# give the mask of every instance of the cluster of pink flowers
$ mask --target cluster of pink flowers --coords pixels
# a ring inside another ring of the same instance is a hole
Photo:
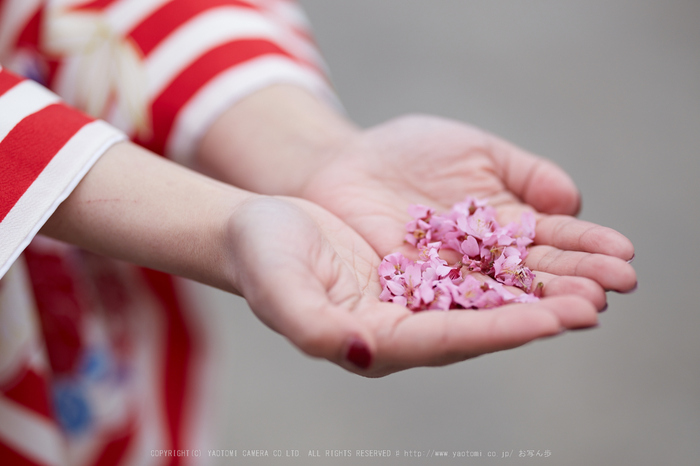
[[[431,208],[420,205],[409,206],[409,214],[414,218],[406,226],[407,232],[405,241],[418,249],[420,259],[413,261],[396,252],[383,258],[378,270],[383,290],[379,299],[404,305],[415,312],[426,310],[477,309],[496,307],[507,303],[536,301],[541,294],[541,284],[533,289],[534,273],[522,263],[528,254],[527,247],[533,242],[535,233],[535,219],[532,213],[523,214],[521,223],[511,223],[502,228],[496,221],[494,209],[487,205],[487,201],[468,197],[464,202],[455,204],[450,212],[440,216]],[[462,255],[462,259],[452,266],[438,254],[441,249],[453,250]],[[511,293],[504,285],[513,286],[523,290],[522,294]],[[483,275],[468,274],[476,271]]]

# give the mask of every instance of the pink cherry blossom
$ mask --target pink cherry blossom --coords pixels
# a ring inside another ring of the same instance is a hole
[[[392,253],[394,254],[387,255],[379,266],[378,270],[380,277],[384,277],[386,279],[390,279],[390,277],[403,274],[405,271],[407,266],[411,264],[411,261],[399,253]]]
[[[483,292],[481,288],[482,284],[471,275],[467,275],[461,283],[455,288],[453,295],[453,300],[458,304],[467,309],[474,307],[474,304]]]
[[[479,255],[480,249],[478,244],[476,238],[472,236],[468,236],[460,245],[460,249],[462,253],[470,257],[475,257]]]
[[[490,308],[513,302],[535,302],[542,294],[541,283],[532,291],[535,275],[522,263],[528,253],[527,248],[534,241],[535,227],[535,216],[531,213],[523,214],[521,223],[511,223],[502,228],[496,220],[496,212],[485,200],[468,197],[464,202],[456,203],[447,214],[437,214],[429,206],[415,205],[409,207],[409,215],[414,219],[406,224],[406,242],[418,249],[418,260],[412,261],[397,253],[386,256],[378,268],[382,289],[380,299],[405,306],[415,312],[426,310],[472,309]],[[462,259],[455,264],[448,264],[438,253],[445,248],[462,254]],[[463,275],[463,271],[479,272],[487,276],[483,283],[470,275]],[[516,295],[507,290],[504,285],[517,287],[525,292]]]
[[[460,230],[478,239],[483,240],[490,238],[493,234],[493,220],[490,215],[488,215],[486,211],[482,209],[477,209],[474,214],[467,217],[461,217],[457,220],[457,224]]]
[[[408,206],[408,212],[411,217],[415,219],[420,219],[427,220],[434,214],[434,210],[427,206],[416,204]]]
[[[506,256],[506,254],[501,254],[499,258],[494,261],[494,277],[500,282],[506,285],[515,285],[515,277],[518,271],[520,263],[520,259],[519,255],[514,255]]]
[[[409,214],[414,219],[406,225],[407,234],[405,237],[406,242],[417,247],[420,245],[427,244],[430,240],[432,230],[429,222],[434,212],[433,208],[421,205],[411,205],[408,209]]]

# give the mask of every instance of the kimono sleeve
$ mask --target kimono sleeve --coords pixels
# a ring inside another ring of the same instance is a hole
[[[243,98],[267,86],[283,83],[300,86],[336,106],[340,106],[328,79],[325,65],[312,37],[306,16],[294,0],[94,0],[48,2],[38,10],[36,21],[28,20],[25,26],[17,28],[16,37],[31,37],[9,52],[21,75],[41,74],[43,81],[69,104],[124,131],[131,139],[154,152],[186,164],[195,151],[202,136],[219,115]]]
[[[92,118],[66,105],[54,94],[33,81],[20,77],[0,68],[0,279],[60,204],[71,192],[92,166],[109,147],[125,138],[123,134],[106,123]]]

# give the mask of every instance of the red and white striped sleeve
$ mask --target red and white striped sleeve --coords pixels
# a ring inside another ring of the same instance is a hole
[[[57,96],[33,81],[18,77],[0,67],[0,239],[0,279],[58,206],[65,199],[100,156],[112,145],[125,137],[122,133],[104,122],[93,119],[61,102]]]
[[[305,16],[295,0],[0,0],[0,61],[10,69],[52,88],[66,103],[97,118],[102,118],[147,148],[186,164],[201,138],[215,118],[240,99],[273,83],[296,84],[337,105],[337,101],[326,76],[326,68],[311,36]],[[0,277],[89,168],[101,153],[121,135],[103,122],[93,120],[61,103],[57,97],[32,81],[20,79],[4,70],[0,90],[0,238]]]
[[[326,68],[311,36],[305,15],[296,2],[288,0],[59,0],[50,2],[37,14],[21,14],[26,26],[18,27],[4,43],[15,44],[16,63],[44,75],[47,84],[69,103],[120,128],[136,141],[155,152],[186,163],[206,130],[220,114],[240,99],[264,87],[277,83],[289,83],[301,86],[335,105],[339,105],[326,75]],[[30,49],[33,40],[44,62],[37,64],[18,51]],[[0,47],[4,44],[0,33]]]

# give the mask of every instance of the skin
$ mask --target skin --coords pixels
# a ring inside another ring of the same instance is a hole
[[[320,207],[298,199],[261,197],[248,202],[237,211],[231,236],[237,256],[249,267],[239,267],[238,282],[253,311],[269,327],[282,334],[308,355],[325,358],[349,370],[367,376],[378,377],[411,367],[444,365],[487,353],[516,347],[538,338],[559,334],[562,330],[592,326],[597,322],[597,311],[589,301],[578,296],[553,296],[532,304],[513,305],[482,312],[426,312],[414,314],[404,307],[378,301],[380,287],[376,271],[380,258],[358,233]],[[372,355],[372,365],[365,370],[345,359],[349,345],[355,340],[363,341]]]
[[[303,90],[289,86],[274,86],[253,94],[224,113],[203,139],[195,163],[201,172],[217,175],[221,182],[176,165],[130,143],[117,144],[103,156],[43,228],[42,233],[106,255],[183,276],[244,296],[257,316],[308,355],[324,358],[361,375],[375,377],[417,366],[443,365],[514,347],[568,330],[595,326],[608,289],[630,290],[637,280],[627,261],[633,254],[632,244],[618,232],[574,219],[580,197],[569,177],[554,165],[471,127],[433,117],[406,117],[363,131]],[[537,243],[527,260],[545,287],[545,297],[537,303],[509,305],[486,311],[412,313],[399,305],[378,302],[380,287],[376,270],[382,255],[401,249],[408,204],[423,203],[442,210],[469,194],[492,199],[502,221],[517,219],[524,210],[538,211]],[[351,348],[359,342],[370,358],[359,366],[347,358]]]
[[[501,224],[517,220],[527,210],[537,212],[536,240],[526,263],[548,284],[556,277],[577,277],[582,293],[601,308],[605,304],[603,291],[629,291],[636,285],[636,273],[627,262],[634,256],[634,248],[628,239],[614,230],[574,218],[580,207],[580,195],[570,177],[552,162],[530,154],[488,133],[461,123],[430,116],[402,117],[367,130],[361,130],[305,91],[291,86],[274,86],[252,95],[220,117],[203,139],[197,159],[198,167],[224,181],[254,192],[302,197],[324,207],[350,225],[382,256],[402,249],[408,206],[417,202],[443,212],[469,195],[488,199],[496,207]]]
[[[597,321],[594,311],[606,308],[606,291],[630,292],[636,285],[636,273],[628,262],[635,253],[631,242],[617,231],[574,218],[580,207],[580,194],[569,176],[552,162],[534,155],[481,130],[454,121],[423,115],[402,117],[364,131],[302,89],[282,85],[271,87],[252,95],[220,117],[202,141],[196,161],[198,168],[227,182],[256,192],[303,197],[330,211],[357,232],[379,256],[407,249],[403,243],[408,205],[419,202],[444,212],[467,195],[490,198],[502,224],[519,220],[524,211],[535,211],[537,219],[536,240],[525,263],[544,285],[545,300],[537,305],[514,305],[480,313],[426,313],[401,316],[402,324],[388,325],[378,341],[365,335],[378,361],[385,361],[388,369],[377,370],[379,374],[416,365],[444,364],[517,345],[567,329],[594,326]],[[423,356],[413,354],[409,347],[389,344],[390,328],[413,328],[411,348],[419,342]],[[282,325],[270,326],[287,337],[303,330]],[[437,334],[440,327],[444,330],[438,340],[429,340],[427,328]],[[493,329],[508,327],[512,341]],[[450,340],[453,350],[436,344]],[[327,352],[306,351],[332,359]],[[466,319],[463,326],[450,321]],[[455,336],[450,332],[446,328],[458,329]],[[505,323],[495,325],[496,317]],[[551,320],[545,325],[545,313]],[[489,320],[478,326],[479,319]],[[260,313],[253,302],[253,312]]]

